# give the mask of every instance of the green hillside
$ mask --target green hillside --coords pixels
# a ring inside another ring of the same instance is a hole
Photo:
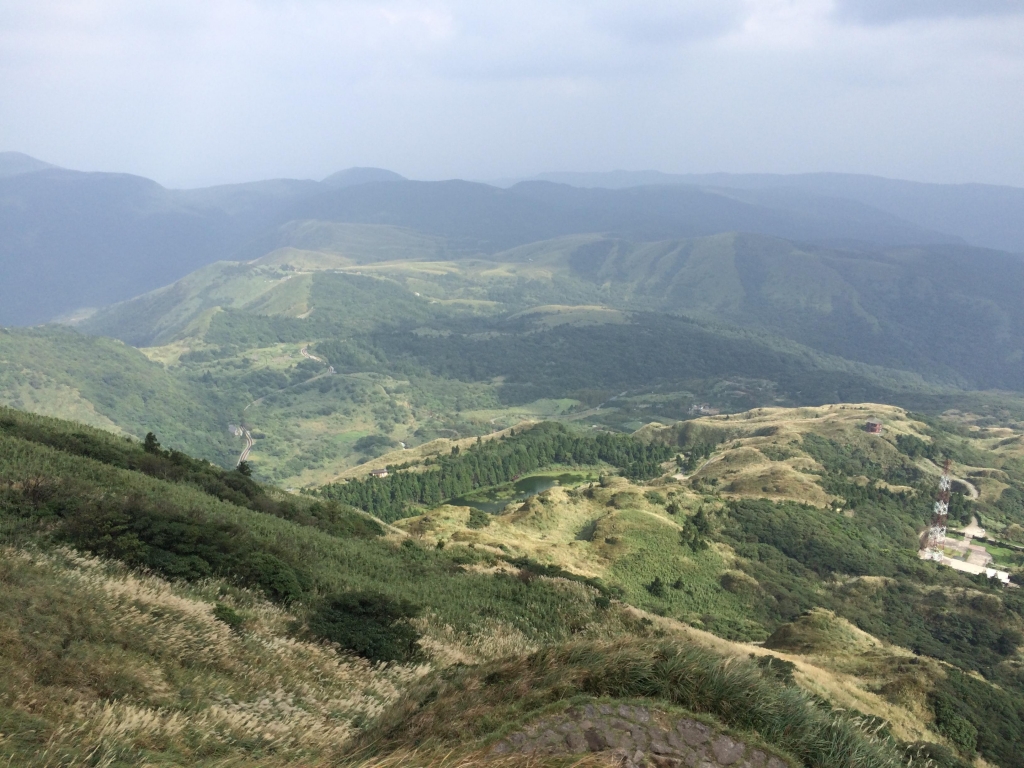
[[[746,200],[734,192],[692,187],[648,187],[635,190],[586,190],[539,182],[521,184],[510,190],[457,180],[425,182],[396,179],[385,172],[359,169],[323,182],[281,179],[189,190],[169,190],[148,179],[123,174],[79,172],[50,167],[20,155],[1,160],[12,172],[0,174],[0,264],[6,279],[0,287],[0,325],[27,325],[70,317],[159,288],[199,268],[226,258],[255,259],[279,247],[334,240],[337,224],[400,229],[413,239],[443,241],[439,249],[475,257],[538,241],[581,233],[610,232],[639,242],[741,231],[815,242],[849,240],[886,245],[954,243],[959,241],[859,203],[841,201],[826,205],[817,197],[781,205],[776,199]]]
[[[69,422],[0,409],[0,539],[5,661],[0,679],[0,755],[18,765],[166,764],[401,764],[418,748],[420,765],[442,765],[445,753],[476,761],[494,744],[541,718],[574,718],[575,707],[640,706],[656,719],[690,717],[798,766],[894,766],[929,755],[938,767],[961,768],[977,754],[1005,768],[1019,767],[1021,603],[1014,592],[917,560],[915,530],[925,523],[932,478],[907,475],[923,445],[956,452],[955,473],[999,473],[1003,489],[1024,487],[1024,468],[1015,429],[972,429],[886,412],[890,435],[855,438],[865,408],[836,406],[805,412],[772,411],[648,431],[634,438],[594,438],[559,425],[543,425],[444,455],[450,473],[519,455],[543,473],[597,467],[603,480],[551,488],[494,516],[432,502],[394,528],[330,498],[286,494],[188,456]],[[788,445],[793,457],[811,456],[821,469],[808,476],[830,494],[844,493],[851,515],[792,502],[775,503],[713,489],[701,474],[679,481],[673,456],[709,455],[716,463],[754,449],[770,457]],[[1005,491],[974,510],[1006,533],[1024,518],[1024,510],[1000,504]],[[911,484],[905,492],[886,490],[897,480]],[[838,449],[863,442],[863,452]]]
[[[48,415],[74,419],[92,425],[141,438],[149,431],[159,432],[171,446],[220,463],[228,462],[236,452],[227,431],[228,415],[223,412],[220,395],[185,378],[176,376],[135,349],[112,339],[85,336],[69,329],[48,326],[36,329],[0,329],[0,404]]]
[[[596,236],[574,237],[517,248],[493,260],[430,261],[436,241],[424,241],[421,259],[382,260],[413,246],[420,236],[394,229],[359,226],[331,230],[335,250],[280,249],[254,262],[213,264],[171,286],[101,311],[77,327],[95,334],[110,334],[143,347],[152,364],[126,346],[58,330],[13,331],[3,337],[11,370],[0,386],[3,402],[43,413],[73,417],[140,437],[152,428],[170,445],[230,467],[247,442],[227,432],[230,424],[249,430],[255,441],[250,457],[258,477],[292,488],[321,484],[401,444],[410,450],[431,440],[472,437],[538,418],[557,418],[628,433],[646,424],[687,418],[698,408],[738,411],[758,406],[803,405],[850,401],[888,402],[937,414],[951,408],[994,414],[1021,409],[1014,395],[972,394],[949,386],[964,379],[954,369],[954,346],[941,347],[938,362],[908,354],[888,368],[853,362],[783,337],[819,334],[819,326],[843,326],[852,317],[877,329],[878,355],[914,332],[868,314],[871,305],[829,260],[840,257],[774,240],[736,236],[637,246]],[[768,265],[749,291],[746,281],[755,271],[744,263],[757,257]],[[673,313],[685,303],[695,316],[731,318],[733,326]],[[776,333],[741,327],[759,312]],[[852,326],[849,357],[869,338]],[[30,376],[55,384],[44,392],[27,385]],[[963,366],[985,371],[978,349]],[[111,387],[111,369],[127,378]]]
[[[164,289],[97,313],[80,326],[89,332],[114,336],[139,345],[166,344],[215,306],[245,309],[258,314],[319,315],[338,312],[337,306],[306,295],[331,272],[384,275],[410,290],[436,299],[487,302],[489,311],[516,312],[539,305],[603,305],[614,309],[664,312],[739,326],[788,339],[829,355],[919,374],[934,381],[970,389],[1020,390],[1024,383],[1024,316],[1017,298],[1024,290],[1024,261],[1019,256],[954,246],[931,246],[896,249],[832,248],[755,235],[730,233],[694,239],[648,242],[594,235],[580,235],[531,243],[486,258],[470,258],[442,238],[425,236],[392,227],[306,223],[286,227],[255,251],[279,249],[249,264],[215,265]],[[374,312],[377,297],[357,299],[362,312]],[[395,323],[406,319],[401,311],[394,312]]]
[[[859,361],[917,372],[974,388],[1020,389],[1024,380],[1024,315],[1017,297],[1024,291],[1024,259],[1010,254],[957,247],[908,248],[897,250],[834,249],[750,235],[727,234],[699,240],[640,243],[600,238],[568,248],[559,241],[546,252],[531,248],[531,259],[553,254],[565,259],[573,275],[607,288],[619,302],[743,325],[789,338],[824,352]]]
[[[649,185],[680,184],[748,192],[751,200],[781,205],[806,206],[809,198],[817,200],[819,204],[843,206],[855,201],[933,231],[959,237],[974,246],[1024,254],[1024,192],[1021,188],[983,184],[936,184],[843,173],[763,174],[726,173],[692,174],[670,174],[654,171],[599,173],[548,173],[539,175],[538,179],[581,187],[597,187],[617,189]]]

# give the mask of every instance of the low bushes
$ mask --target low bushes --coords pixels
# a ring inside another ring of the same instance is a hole
[[[792,754],[809,768],[895,768],[900,762],[896,745],[869,737],[853,720],[815,705],[803,692],[762,675],[752,663],[723,659],[703,649],[666,643],[626,641],[608,644],[587,642],[545,648],[525,658],[513,659],[472,668],[456,668],[427,677],[354,743],[353,753],[362,755],[417,746],[425,748],[465,745],[469,740],[481,738],[557,702],[578,696],[660,700],[695,712],[711,714],[729,727],[757,733],[764,741]]]
[[[409,621],[419,613],[419,608],[408,602],[369,592],[353,592],[336,595],[323,601],[312,613],[308,622],[310,630],[317,636],[327,639],[354,653],[374,661],[410,661],[419,654],[419,634]]]

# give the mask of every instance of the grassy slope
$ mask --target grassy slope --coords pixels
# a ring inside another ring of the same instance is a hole
[[[729,233],[691,240],[639,243],[613,239],[551,241],[500,255],[514,261],[518,255],[548,263],[610,293],[607,301],[622,306],[640,306],[726,321],[778,334],[822,351],[873,364],[894,367],[965,382],[974,388],[997,387],[1018,389],[1022,378],[1020,337],[1024,318],[1014,298],[1024,289],[1024,263],[1016,256],[991,251],[946,247],[931,250],[916,248],[882,251],[824,248],[761,236]],[[940,354],[934,327],[943,328]]]
[[[456,261],[439,239],[390,227],[304,222],[290,225],[297,237],[265,244],[258,257],[280,246],[289,246],[251,264],[249,271],[287,264],[300,271],[339,269],[387,274],[415,290],[429,286],[427,294],[437,296],[438,287],[450,298],[496,298],[482,295],[515,281],[533,281],[532,290],[547,294],[547,303],[600,303],[619,308],[669,311],[734,323],[790,338],[820,351],[878,365],[900,368],[980,387],[1018,387],[1020,379],[1022,316],[1013,298],[1024,289],[1024,268],[1016,256],[954,247],[876,251],[804,245],[765,236],[729,233],[694,239],[639,242],[589,235],[577,235],[524,245],[480,261],[464,256]],[[172,310],[154,298],[170,296],[167,289],[107,311],[86,322],[92,332],[139,335],[137,323],[127,323],[144,305],[149,313],[174,315],[187,306],[194,313],[198,295],[211,307],[214,295],[188,277],[172,292],[182,305]],[[240,288],[222,296],[223,305],[242,306],[245,291]],[[937,339],[931,329],[944,326],[943,354],[935,355]],[[939,272],[946,277],[941,288],[933,280]],[[166,320],[157,320],[153,327],[170,328]]]
[[[77,418],[92,425],[142,437],[149,431],[158,432],[167,444],[213,460],[228,461],[234,450],[226,431],[227,419],[221,414],[215,394],[167,373],[162,365],[150,361],[138,351],[114,340],[90,337],[60,327],[45,327],[37,329],[0,329],[0,403],[58,417]]]
[[[0,559],[0,660],[0,732],[0,754],[17,766],[178,764],[225,765],[258,760],[261,765],[284,765],[315,756],[328,761],[362,721],[375,715],[425,669],[413,666],[382,668],[357,658],[345,658],[324,645],[295,640],[287,631],[293,616],[257,595],[217,582],[191,586],[133,573],[113,563],[82,557],[70,551],[42,552],[5,548]],[[245,632],[236,632],[214,615],[216,605],[230,605],[246,622]]]
[[[534,650],[575,636],[600,641],[629,635],[639,639],[636,650],[643,655],[647,638],[667,636],[714,647],[715,639],[671,622],[668,630],[655,630],[622,605],[595,608],[595,591],[576,582],[544,578],[515,578],[516,570],[485,553],[457,547],[438,550],[387,538],[351,538],[264,514],[213,498],[193,483],[162,480],[114,465],[125,460],[143,461],[146,455],[131,443],[79,425],[4,410],[0,442],[0,472],[8,483],[0,504],[4,617],[2,653],[22,664],[4,664],[0,713],[5,735],[0,753],[23,765],[88,764],[130,765],[157,760],[223,765],[255,760],[272,766],[300,759],[311,765],[328,764],[348,734],[374,717],[424,671],[413,667],[380,668],[337,656],[331,649],[302,640],[307,601],[276,608],[256,594],[219,579],[173,584],[54,548],[79,506],[113,503],[123,497],[158,500],[164,510],[188,510],[193,519],[240,524],[249,540],[308,570],[315,593],[366,587],[419,603],[425,610],[419,626],[430,664],[473,663]],[[233,607],[243,624],[236,633],[215,617],[216,602]],[[796,717],[814,719],[798,696],[783,693]],[[732,725],[779,738],[757,722],[736,721]],[[718,655],[698,658],[698,666],[716,665]],[[706,709],[732,723],[720,705]],[[314,502],[295,498],[298,514]],[[108,456],[109,460],[86,458],[81,451]]]
[[[904,739],[921,738],[933,716],[930,697],[946,695],[944,665],[898,647],[906,644],[969,670],[980,669],[986,677],[1015,692],[1001,706],[1021,697],[1019,649],[982,659],[1001,631],[1019,644],[1024,623],[1014,590],[1001,599],[949,570],[917,564],[917,534],[926,524],[938,471],[935,464],[905,455],[895,445],[898,436],[912,436],[954,454],[953,474],[989,482],[992,471],[1019,487],[1024,483],[1017,429],[969,427],[961,433],[938,430],[894,407],[864,404],[795,409],[760,409],[746,414],[700,419],[681,427],[647,427],[639,434],[691,445],[716,431],[721,442],[705,465],[688,476],[666,467],[666,476],[644,488],[611,478],[600,487],[556,488],[509,507],[480,528],[466,508],[446,506],[396,524],[416,537],[516,555],[604,580],[631,604],[665,617],[664,627],[677,626],[672,618],[737,639],[765,640],[788,661],[799,660],[801,684],[817,694],[891,721]],[[727,503],[767,498],[789,506],[752,508],[791,527],[774,533],[742,528],[752,521],[731,511]],[[713,511],[714,541],[703,551],[680,545],[680,531],[689,528],[697,508]],[[1024,509],[1012,514],[983,499],[969,507],[994,533],[1024,522]],[[896,506],[883,508],[857,497],[856,489],[867,485],[909,494]],[[985,754],[1003,764],[1013,747],[991,734],[981,736]],[[820,440],[849,448],[846,459],[820,458]],[[847,486],[835,486],[835,461],[858,462],[845,474]],[[886,434],[868,435],[862,427],[868,417],[884,419]],[[911,486],[885,481],[900,473],[909,473]],[[754,646],[734,643],[735,654],[762,652]],[[851,625],[842,615],[888,640],[878,640]],[[786,542],[818,542],[813,548],[788,547]],[[659,594],[649,588],[656,577],[663,582]],[[676,515],[666,510],[667,501],[679,505]],[[971,696],[986,696],[984,685]]]

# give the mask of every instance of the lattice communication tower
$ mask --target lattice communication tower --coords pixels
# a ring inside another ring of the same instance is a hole
[[[930,559],[941,560],[943,553],[943,547],[946,536],[951,485],[950,470],[951,462],[947,458],[944,463],[939,485],[939,493],[934,505],[933,516],[924,545],[925,552]]]

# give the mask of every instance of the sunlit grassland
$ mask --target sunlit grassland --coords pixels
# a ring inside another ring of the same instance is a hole
[[[414,667],[375,667],[338,657],[333,649],[295,639],[292,621],[302,621],[304,605],[285,611],[218,580],[178,586],[65,552],[51,554],[7,548],[0,569],[6,604],[0,615],[19,618],[15,631],[6,633],[3,647],[23,663],[3,665],[16,676],[4,690],[30,690],[31,699],[4,702],[4,731],[18,734],[2,744],[21,765],[132,763],[162,757],[197,765],[252,760],[271,766],[300,760],[313,765],[327,764],[354,730],[371,720],[424,670]],[[171,484],[10,437],[0,439],[0,467],[15,489],[36,476],[62,477],[82,484],[81,493],[158,495],[167,504],[240,525],[247,533],[308,566],[318,590],[373,589],[414,601],[426,609],[418,624],[424,634],[424,647],[434,664],[472,664],[529,652],[573,637],[613,638],[624,633],[655,637],[652,625],[629,619],[629,610],[618,604],[596,608],[594,589],[566,579],[526,578],[500,561],[453,546],[443,550],[390,540],[345,540],[218,501],[188,485]],[[557,511],[536,500],[520,516],[520,524],[543,537],[567,531]],[[641,521],[615,506],[628,528],[678,527],[652,509],[637,508]],[[241,632],[233,631],[213,613],[217,601],[234,609],[244,623]],[[19,520],[7,518],[3,533],[11,541],[27,534]],[[626,484],[614,480],[600,491],[621,503]],[[566,504],[573,500],[565,489],[555,489]],[[645,529],[637,542],[650,537]]]
[[[556,487],[503,514],[494,516],[485,528],[469,528],[470,510],[463,507],[442,506],[422,516],[399,521],[398,526],[427,542],[446,540],[448,548],[471,546],[558,565],[585,576],[596,577],[619,590],[623,600],[640,608],[634,615],[652,622],[650,630],[687,643],[697,643],[737,658],[766,653],[761,647],[721,637],[765,638],[768,634],[753,620],[749,601],[756,598],[757,584],[732,570],[733,552],[720,543],[695,553],[680,544],[679,527],[702,501],[699,496],[677,492],[673,498],[682,503],[683,513],[673,516],[643,498],[643,489],[613,482],[608,488],[596,489],[595,497],[573,496]],[[914,694],[897,701],[877,693],[902,660],[913,655],[869,637],[871,642],[850,644],[827,653],[805,648],[801,653],[788,653],[786,649],[773,649],[771,653],[795,664],[801,687],[838,705],[886,718],[900,739],[936,738],[924,726],[929,717],[923,700],[930,684],[924,680]],[[648,588],[659,577],[665,589],[659,597],[652,594]],[[614,497],[623,509],[607,504]],[[707,626],[716,636],[699,630]],[[658,486],[663,494],[672,486]],[[937,665],[933,677],[942,675]]]
[[[464,546],[474,546],[564,567],[579,574],[598,578],[623,590],[623,599],[633,605],[702,626],[705,614],[715,614],[715,621],[735,621],[746,627],[748,610],[742,598],[729,593],[718,583],[731,558],[727,549],[711,548],[695,552],[680,542],[681,525],[700,503],[698,495],[679,491],[674,497],[683,511],[677,516],[668,515],[662,506],[646,501],[642,489],[614,479],[605,488],[595,487],[580,491],[555,487],[523,502],[514,502],[501,514],[491,516],[489,525],[481,528],[470,527],[470,508],[446,506],[397,522],[397,526],[430,543],[440,540]],[[666,587],[660,596],[653,595],[647,587],[658,577]]]
[[[67,551],[41,552],[6,548],[0,551],[0,686],[0,760],[18,766],[74,766],[160,764],[223,765],[226,755],[233,761],[258,760],[261,765],[290,765],[297,759],[328,759],[363,722],[378,715],[408,684],[426,671],[426,666],[375,666],[361,659],[342,656],[328,646],[298,641],[287,632],[293,617],[255,595],[217,582],[188,585],[174,584]],[[244,621],[244,631],[235,631],[214,616],[216,604],[231,606]]]
[[[118,434],[123,433],[120,427],[104,415],[97,412],[93,403],[85,398],[78,389],[56,381],[46,374],[12,365],[1,365],[0,370],[0,405],[49,416],[71,420]]]
[[[212,520],[230,521],[289,562],[301,563],[311,573],[314,595],[369,589],[416,603],[424,609],[416,624],[433,665],[476,664],[503,656],[520,656],[572,638],[603,641],[629,636],[648,642],[669,639],[676,645],[701,644],[737,659],[766,652],[754,644],[726,640],[695,629],[701,626],[723,637],[762,640],[771,626],[757,601],[767,597],[726,544],[710,540],[708,547],[688,546],[681,535],[701,506],[725,525],[729,514],[713,490],[695,488],[670,476],[677,469],[667,461],[667,475],[642,485],[606,475],[599,483],[552,488],[479,525],[465,508],[443,506],[402,522],[386,538],[347,539],[221,502],[190,485],[171,484],[13,437],[0,438],[0,468],[16,492],[41,475],[79,484],[83,499],[101,492],[109,500],[130,494],[156,499]],[[797,683],[834,704],[887,718],[901,739],[924,736],[931,677],[900,698],[885,687],[909,654],[853,632],[841,622],[806,628],[819,633],[811,648],[770,650],[797,665]],[[302,709],[312,736],[303,757],[312,766],[325,757],[316,735],[337,724],[315,708],[277,693],[251,692],[248,700],[260,701],[261,713]],[[219,581],[186,588],[210,606],[216,599],[231,605],[258,629],[256,598]],[[520,563],[508,562],[518,557],[560,567],[577,574],[599,578],[611,602],[593,588],[567,578],[539,578]],[[308,606],[295,602],[276,624],[282,642],[297,642]],[[265,741],[222,748],[273,762],[286,746]],[[8,516],[0,533],[11,546],[35,534],[19,516]],[[711,456],[754,451],[738,433],[717,446]],[[158,722],[149,710],[104,733],[144,732],[138,722]],[[133,644],[108,654],[129,671],[144,663],[130,654]],[[102,701],[105,713],[123,701],[136,701],[125,695]],[[93,744],[82,719],[75,721],[83,744]],[[155,748],[174,755],[178,743],[164,741]],[[551,467],[545,472],[584,471],[577,467]],[[803,508],[814,520],[830,512]],[[348,736],[336,729],[330,737],[339,743]],[[211,672],[212,685],[230,687]],[[146,699],[140,707],[156,708],[155,699]],[[344,721],[346,729],[368,716]],[[315,500],[297,496],[300,507]],[[275,732],[260,720],[261,733]],[[130,742],[135,750],[145,739]]]
[[[903,461],[894,445],[896,435],[910,435],[930,441],[924,433],[925,425],[911,420],[903,409],[880,404],[844,404],[802,408],[759,408],[745,413],[698,418],[691,421],[692,427],[716,430],[725,439],[714,455],[691,476],[689,480],[711,484],[723,498],[770,498],[774,500],[789,500],[824,507],[838,501],[821,488],[819,475],[825,470],[802,446],[803,436],[809,434],[821,436],[861,450],[865,456],[883,466]],[[665,439],[679,428],[650,425],[639,432],[653,439]],[[865,422],[873,418],[883,420],[884,435],[873,435],[865,432]]]

